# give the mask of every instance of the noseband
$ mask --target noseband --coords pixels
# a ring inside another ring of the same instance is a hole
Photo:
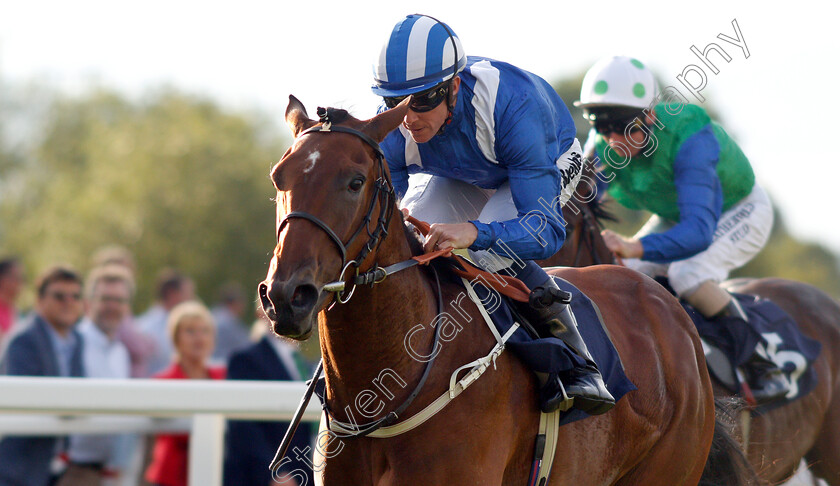
[[[291,218],[306,219],[314,224],[327,234],[340,252],[342,260],[342,270],[338,281],[327,284],[325,290],[337,292],[337,298],[340,303],[346,303],[352,295],[355,289],[355,283],[347,296],[343,296],[345,273],[351,266],[355,268],[355,274],[359,275],[359,268],[370,253],[375,250],[388,233],[387,229],[391,219],[396,200],[394,188],[386,176],[384,165],[384,155],[378,143],[363,132],[343,126],[333,126],[329,118],[329,110],[319,107],[317,111],[321,124],[310,128],[300,133],[297,138],[316,132],[325,133],[338,132],[351,134],[359,138],[375,150],[378,168],[378,174],[368,210],[360,225],[345,244],[329,226],[319,218],[309,213],[302,211],[292,211],[285,216],[278,226],[277,235],[278,242],[280,234]],[[366,230],[369,239],[356,257],[348,262],[347,257],[347,249],[361,232],[362,228]],[[373,213],[377,201],[380,201],[380,209],[375,228],[371,230],[369,226],[372,220]]]

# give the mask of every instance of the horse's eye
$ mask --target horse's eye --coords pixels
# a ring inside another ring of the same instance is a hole
[[[364,177],[356,177],[351,181],[349,185],[349,189],[350,191],[355,193],[360,191],[364,185],[365,179]]]

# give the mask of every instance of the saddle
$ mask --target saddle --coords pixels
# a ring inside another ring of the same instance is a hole
[[[817,381],[816,371],[811,367],[821,351],[821,344],[805,336],[791,316],[770,300],[749,295],[733,293],[750,319],[746,325],[728,326],[709,320],[686,303],[680,302],[694,323],[700,336],[710,374],[714,379],[734,394],[745,394],[741,384],[745,382],[741,367],[757,345],[762,344],[768,358],[779,366],[790,384],[791,390],[784,399],[760,404],[754,412],[762,413],[790,402],[806,395],[815,388]]]

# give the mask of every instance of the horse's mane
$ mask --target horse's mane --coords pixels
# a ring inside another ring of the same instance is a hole
[[[414,227],[414,226],[406,221],[404,223],[404,232],[413,256],[423,255],[425,252],[423,247],[424,239]],[[454,259],[451,257],[442,257],[431,260],[427,265],[421,265],[424,271],[429,272],[434,267],[442,275],[448,275],[452,276],[451,267],[459,265],[453,265]],[[432,273],[428,273],[431,279]]]
[[[404,222],[404,231],[410,247],[413,256],[421,255],[424,253],[423,246],[424,241],[421,235],[415,230],[413,225],[405,221]]]

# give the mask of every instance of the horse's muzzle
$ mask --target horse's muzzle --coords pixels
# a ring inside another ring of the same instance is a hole
[[[315,308],[319,298],[319,291],[313,283],[287,282],[283,283],[263,281],[258,286],[259,297],[263,309],[272,323],[274,331],[278,334],[295,339],[305,339],[311,333],[313,317],[316,313]]]

